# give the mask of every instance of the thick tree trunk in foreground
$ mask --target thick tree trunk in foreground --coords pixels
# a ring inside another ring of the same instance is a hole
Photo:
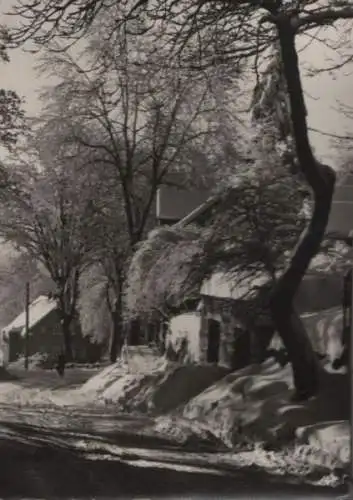
[[[285,346],[292,364],[295,387],[298,398],[304,399],[314,395],[318,388],[319,370],[319,364],[308,335],[299,317],[294,310],[293,303],[296,293],[313,257],[317,254],[324,236],[330,212],[335,182],[335,173],[330,167],[318,163],[313,155],[308,138],[305,106],[299,70],[298,58],[295,46],[295,30],[292,20],[288,18],[278,19],[277,24],[284,72],[287,84],[291,107],[291,117],[298,161],[301,172],[312,189],[314,206],[311,220],[303,233],[290,261],[288,266],[275,285],[271,295],[270,306],[275,327]]]
[[[314,192],[315,204],[311,221],[305,230],[299,243],[286,270],[276,284],[271,297],[271,311],[276,328],[286,348],[292,364],[295,386],[299,393],[312,393],[316,391],[318,383],[318,362],[311,343],[298,314],[294,311],[293,304],[295,295],[309,265],[311,260],[317,253],[324,235],[330,211],[334,182],[334,174],[322,166],[322,190]]]

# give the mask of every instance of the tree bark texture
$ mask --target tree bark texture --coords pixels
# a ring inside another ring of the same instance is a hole
[[[71,325],[72,323],[72,318],[64,313],[62,313],[62,329],[64,341],[64,346],[65,362],[69,362],[73,360],[72,337]]]
[[[122,314],[123,312],[122,295],[121,291],[120,291],[111,312],[112,324],[112,334],[110,348],[110,359],[111,363],[115,363],[119,355],[122,348],[123,342],[123,321]]]
[[[293,304],[295,296],[313,257],[318,253],[324,236],[330,212],[335,183],[335,174],[332,168],[320,163],[315,159],[309,142],[306,119],[306,111],[299,69],[298,57],[295,45],[295,30],[290,18],[278,19],[277,25],[284,73],[286,79],[291,108],[291,119],[296,147],[297,157],[300,171],[311,188],[313,195],[313,210],[311,219],[303,232],[287,267],[276,283],[271,294],[270,307],[275,327],[283,342],[292,365],[295,388],[298,396],[303,399],[314,395],[318,388],[320,368],[310,340],[304,326],[294,308]]]

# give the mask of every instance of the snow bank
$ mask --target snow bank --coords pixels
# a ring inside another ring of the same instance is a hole
[[[37,353],[28,357],[28,370],[35,369],[41,366],[46,359],[47,359],[48,355],[43,353]],[[12,362],[8,365],[10,369],[14,369],[16,370],[21,369],[19,370],[24,369],[25,365],[25,358],[24,356],[20,356],[17,360]]]
[[[122,353],[122,359],[117,363],[106,368],[86,382],[79,391],[82,396],[99,404],[114,404],[122,411],[134,411],[161,414],[168,412],[187,402],[228,373],[226,369],[211,365],[181,364],[169,362],[164,358],[154,356],[151,348],[148,355],[138,347],[134,348],[130,347]]]
[[[81,388],[81,393],[88,393],[100,395],[110,387],[114,383],[120,383],[119,380],[125,376],[130,380],[134,379],[139,380],[141,375],[163,371],[166,366],[166,360],[158,355],[154,349],[144,346],[125,346],[120,357],[116,363],[108,366],[87,381]],[[118,390],[117,385],[115,390]]]
[[[222,378],[229,372],[225,369],[217,366],[207,365],[181,365],[174,363],[168,363],[161,359],[152,370],[138,373],[131,371],[121,362],[106,368],[78,388],[65,388],[61,383],[65,384],[65,379],[57,381],[53,389],[45,387],[26,387],[16,383],[6,383],[0,384],[0,402],[11,403],[22,406],[29,405],[82,406],[102,406],[113,405],[119,413],[123,411],[145,413],[156,415],[164,415],[182,405]]]
[[[166,364],[166,360],[161,355],[157,347],[143,345],[135,346],[131,346],[125,345],[122,352],[121,361],[130,373],[149,373],[164,368]]]
[[[148,413],[150,417],[144,418],[136,433],[156,438],[192,451],[231,450],[241,449],[241,453],[229,453],[233,464],[248,466],[255,465],[277,474],[289,474],[305,476],[322,471],[320,479],[333,483],[338,480],[337,470],[346,466],[349,460],[349,424],[344,419],[349,410],[348,379],[342,375],[326,374],[322,394],[308,402],[294,405],[289,400],[292,387],[292,374],[289,366],[282,368],[273,361],[269,360],[261,365],[250,366],[231,374],[218,366],[204,365],[155,364],[154,369],[142,373],[130,372],[123,362],[108,367],[85,383],[81,388],[75,389],[57,387],[56,390],[27,387],[15,382],[0,382],[0,401],[20,406],[61,407],[73,408],[95,406],[94,411],[99,413],[98,427],[102,430],[102,419],[110,404],[109,415],[113,412]],[[108,425],[119,426],[114,414],[114,418]],[[130,422],[128,432],[135,432]]]
[[[191,400],[179,410],[180,416],[191,420],[197,420],[208,425],[212,432],[230,446],[249,441],[263,441],[273,444],[293,441],[295,437],[296,428],[324,421],[344,419],[348,414],[347,396],[343,388],[345,378],[341,375],[326,375],[322,391],[317,397],[306,403],[294,404],[290,402],[293,387],[292,382],[292,373],[289,365],[283,368],[278,365],[272,360],[268,360],[260,366],[251,366],[237,372],[230,374],[211,386]]]
[[[81,392],[80,389],[66,388],[54,387],[56,388],[29,387],[21,384],[21,380],[19,381],[5,381],[0,383],[0,404],[7,404],[22,407],[32,407],[36,406],[45,407],[70,407],[85,406],[93,403],[93,397]]]
[[[31,388],[25,387],[15,382],[2,382],[0,385],[0,402],[2,403],[14,405],[19,406],[24,406],[33,405],[44,402],[49,404],[50,400],[50,396],[54,395],[52,391],[35,388]]]
[[[120,360],[116,363],[107,367],[92,377],[81,387],[80,391],[83,393],[99,393],[103,391],[111,384],[117,380],[117,378],[123,376],[126,372],[126,368]]]
[[[131,374],[127,374],[117,380],[111,384],[101,393],[100,398],[106,403],[113,403],[117,405],[122,409],[129,411],[147,411],[156,414],[162,414],[170,411],[185,403],[207,388],[207,387],[226,375],[227,371],[217,366],[203,365],[184,365],[170,364],[166,367],[160,368],[151,373]]]
[[[98,398],[106,404],[113,404],[117,405],[118,409],[122,411],[137,410],[143,411],[148,409],[144,407],[144,394],[158,379],[159,374],[156,373],[152,374],[126,374],[114,382],[106,389],[102,393]]]
[[[323,422],[297,428],[296,435],[299,441],[304,443],[310,445],[312,449],[324,451],[326,456],[335,461],[335,467],[340,466],[344,467],[350,464],[350,425],[348,420],[343,421]]]
[[[183,419],[169,415],[156,417],[154,423],[145,429],[148,435],[153,435],[159,438],[171,440],[170,441],[184,448],[196,449],[199,453],[210,448],[214,451],[216,447],[219,450],[225,447],[224,443],[212,431],[208,426],[196,421],[191,421],[187,419]]]

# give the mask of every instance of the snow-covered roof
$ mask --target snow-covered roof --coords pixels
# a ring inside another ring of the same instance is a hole
[[[238,300],[250,296],[254,288],[262,286],[269,282],[269,277],[263,274],[258,274],[255,276],[243,275],[233,275],[221,272],[218,272],[213,274],[210,278],[204,281],[201,287],[200,294],[210,296],[221,298],[228,298]]]
[[[29,329],[33,328],[36,324],[44,318],[51,312],[56,309],[57,305],[55,300],[50,299],[46,296],[42,295],[35,300],[30,304],[29,311]],[[23,336],[25,332],[26,316],[26,312],[24,311],[19,315],[7,326],[2,330],[3,334],[7,334],[13,331],[19,331]]]

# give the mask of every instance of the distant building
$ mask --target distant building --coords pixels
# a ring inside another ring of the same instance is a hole
[[[156,216],[159,225],[173,225],[191,213],[197,208],[205,203],[210,197],[210,193],[207,191],[194,190],[188,191],[183,188],[179,188],[167,186],[162,186],[157,190],[156,205]]]
[[[40,296],[30,304],[29,311],[29,340],[28,347],[29,355],[37,353],[46,353],[55,349],[59,351],[62,345],[62,337],[59,318],[58,319],[56,302],[47,298],[46,296]],[[12,362],[24,355],[25,347],[25,332],[26,314],[24,310],[8,325],[1,331],[1,346],[4,353],[4,362]]]
[[[29,356],[39,353],[56,356],[64,349],[63,336],[56,301],[43,295],[40,296],[31,303],[29,309],[29,327],[28,350]],[[1,347],[3,362],[5,364],[12,362],[24,355],[25,351],[26,315],[24,310],[7,326],[1,332]],[[96,361],[100,356],[100,346],[91,342],[90,339],[82,337],[81,333],[77,332],[73,337],[72,344],[75,359],[82,361]]]

